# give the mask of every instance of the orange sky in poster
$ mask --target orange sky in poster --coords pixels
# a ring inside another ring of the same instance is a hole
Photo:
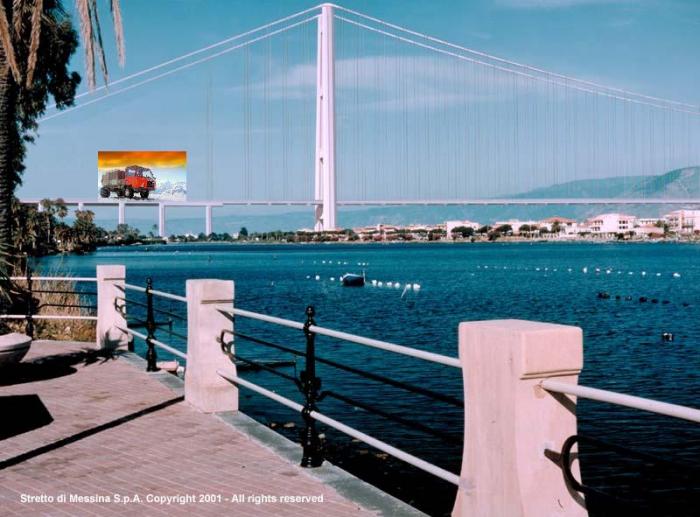
[[[115,168],[125,167],[131,165],[138,165],[146,167],[161,168],[184,168],[186,165],[186,151],[98,151],[98,169]]]

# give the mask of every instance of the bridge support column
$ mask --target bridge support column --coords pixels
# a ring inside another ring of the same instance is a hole
[[[118,224],[125,224],[125,203],[121,200],[118,204]]]
[[[165,225],[166,221],[165,216],[165,204],[159,202],[158,207],[158,226],[159,236],[163,238],[166,237],[166,229]]]
[[[212,232],[212,206],[210,205],[206,205],[205,208],[205,233],[208,237]]]
[[[334,62],[333,4],[323,4],[318,22],[317,73],[316,132],[315,175],[315,200],[322,204],[315,206],[315,229],[320,232],[336,229],[336,192],[335,159]]]

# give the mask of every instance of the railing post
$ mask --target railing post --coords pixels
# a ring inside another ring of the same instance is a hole
[[[222,346],[218,341],[224,330],[233,331],[234,326],[231,315],[224,314],[220,309],[232,309],[234,304],[234,282],[226,280],[207,280],[187,280],[186,285],[188,327],[188,341],[185,383],[185,400],[197,409],[206,413],[238,410],[238,389],[217,374],[217,370],[224,370],[236,375],[235,365],[226,354],[222,352]],[[231,353],[235,352],[231,343]]]
[[[124,265],[98,265],[96,269],[97,285],[97,310],[96,343],[97,348],[128,348],[130,341],[129,335],[116,327],[127,328],[125,316],[119,308],[124,302],[118,303],[120,298],[125,298],[124,288],[126,272]]]
[[[576,432],[575,400],[565,397],[554,397],[538,386],[543,379],[554,377],[566,382],[576,383],[583,361],[582,330],[577,327],[516,320],[462,322],[459,327],[459,354],[463,367],[465,398],[464,448],[460,484],[453,513],[454,517],[485,516],[537,517],[547,515],[582,516],[587,514],[583,498],[566,484],[559,458],[563,442]],[[577,462],[571,469],[579,477]]]
[[[33,308],[33,299],[32,276],[32,271],[27,258],[27,263],[25,264],[26,278],[26,287],[27,291],[26,296],[26,317],[25,334],[33,339],[34,335]]]
[[[147,365],[147,372],[155,372],[159,370],[157,366],[157,356],[154,344],[156,325],[153,308],[152,278],[148,277],[146,281],[146,295],[147,309],[146,322],[147,337],[146,341],[147,347],[146,357]]]
[[[300,466],[308,468],[320,466],[323,462],[323,456],[315,421],[309,414],[316,409],[316,402],[321,384],[320,378],[316,377],[315,352],[315,333],[310,330],[311,326],[315,325],[315,308],[309,305],[306,309],[306,321],[304,327],[304,331],[306,338],[306,350],[305,369],[300,373],[301,383],[305,398],[305,402],[302,414],[305,424],[302,434],[303,455]]]

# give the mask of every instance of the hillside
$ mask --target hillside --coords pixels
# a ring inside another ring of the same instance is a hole
[[[581,180],[573,181],[541,188],[513,196],[520,199],[556,198],[621,198],[652,198],[657,199],[700,198],[700,166],[693,166],[670,171],[664,174],[652,176],[615,177],[601,179]]]

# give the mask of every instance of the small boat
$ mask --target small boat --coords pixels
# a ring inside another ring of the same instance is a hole
[[[365,284],[365,278],[364,273],[361,275],[350,273],[346,273],[340,277],[340,282],[341,280],[343,286],[350,287],[363,287]]]

